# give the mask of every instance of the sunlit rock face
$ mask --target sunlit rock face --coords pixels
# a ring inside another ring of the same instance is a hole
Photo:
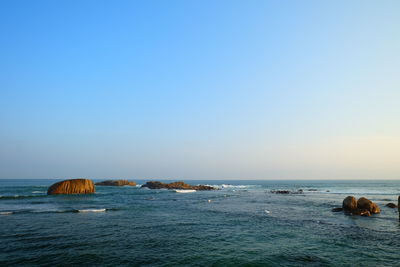
[[[47,192],[48,195],[61,194],[90,194],[95,192],[95,187],[93,181],[92,181],[88,179],[72,179],[70,180],[66,180],[59,182],[56,183],[49,187],[49,188]]]
[[[347,196],[343,201],[342,205],[342,209],[347,213],[352,215],[371,216],[371,214],[375,214],[380,213],[380,209],[378,205],[370,200],[364,197],[361,197],[361,198],[357,200],[354,196]],[[336,208],[331,211],[338,211],[341,209],[337,208]]]
[[[372,214],[380,213],[380,209],[378,205],[370,200],[364,197],[361,197],[357,202],[357,208],[361,210],[365,210],[370,212]]]

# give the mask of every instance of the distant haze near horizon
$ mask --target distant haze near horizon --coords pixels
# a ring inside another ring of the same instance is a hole
[[[29,178],[76,178],[191,179],[400,179],[400,1],[125,1],[0,1],[0,179]]]

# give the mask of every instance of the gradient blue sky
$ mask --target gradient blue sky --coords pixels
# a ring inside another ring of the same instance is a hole
[[[2,1],[0,7],[0,178],[60,178],[79,177],[98,178],[121,177],[127,178],[216,179],[400,179],[400,1],[161,1]]]

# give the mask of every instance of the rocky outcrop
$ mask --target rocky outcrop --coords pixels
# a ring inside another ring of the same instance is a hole
[[[95,183],[96,186],[136,186],[136,182],[125,180],[108,180],[104,181]]]
[[[397,205],[393,203],[389,203],[385,205],[386,207],[393,208],[397,208]]]
[[[284,190],[272,190],[269,192],[276,194],[302,194],[305,192],[301,189],[300,189],[296,191]]]
[[[61,194],[87,194],[94,193],[95,191],[95,187],[93,181],[92,181],[88,179],[72,179],[70,180],[66,180],[58,182],[49,187],[49,188],[47,192],[48,195]]]
[[[366,198],[362,197],[361,198],[357,200],[354,196],[347,196],[343,201],[342,205],[342,209],[347,213],[352,215],[369,216],[372,214],[380,213],[380,209],[378,205],[370,200]],[[331,211],[340,211],[339,208],[336,208]]]
[[[181,181],[170,183],[164,183],[157,181],[150,181],[145,184],[141,186],[146,187],[150,189],[174,189],[201,190],[215,190],[215,188],[210,186],[204,185],[197,185],[195,186],[187,184]]]
[[[361,210],[365,210],[368,211],[373,214],[380,213],[380,209],[378,205],[370,200],[366,198],[362,197],[357,201],[357,209]]]
[[[342,206],[345,211],[351,211],[357,209],[357,199],[353,196],[347,196],[343,201]]]

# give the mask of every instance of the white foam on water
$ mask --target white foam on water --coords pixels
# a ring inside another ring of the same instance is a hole
[[[197,191],[195,190],[188,189],[184,190],[180,190],[178,189],[174,191],[177,193],[192,193]]]
[[[13,214],[13,212],[0,212],[0,215],[9,215]]]
[[[104,212],[107,210],[105,209],[81,209],[83,210],[78,210],[78,212],[86,213],[91,212]]]
[[[243,189],[249,187],[248,185],[233,185],[227,184],[223,184],[219,187],[224,188],[230,188]]]
[[[45,193],[47,192],[45,191],[33,191],[32,193],[34,194]]]
[[[269,210],[265,210],[265,213],[269,214],[271,212]]]

